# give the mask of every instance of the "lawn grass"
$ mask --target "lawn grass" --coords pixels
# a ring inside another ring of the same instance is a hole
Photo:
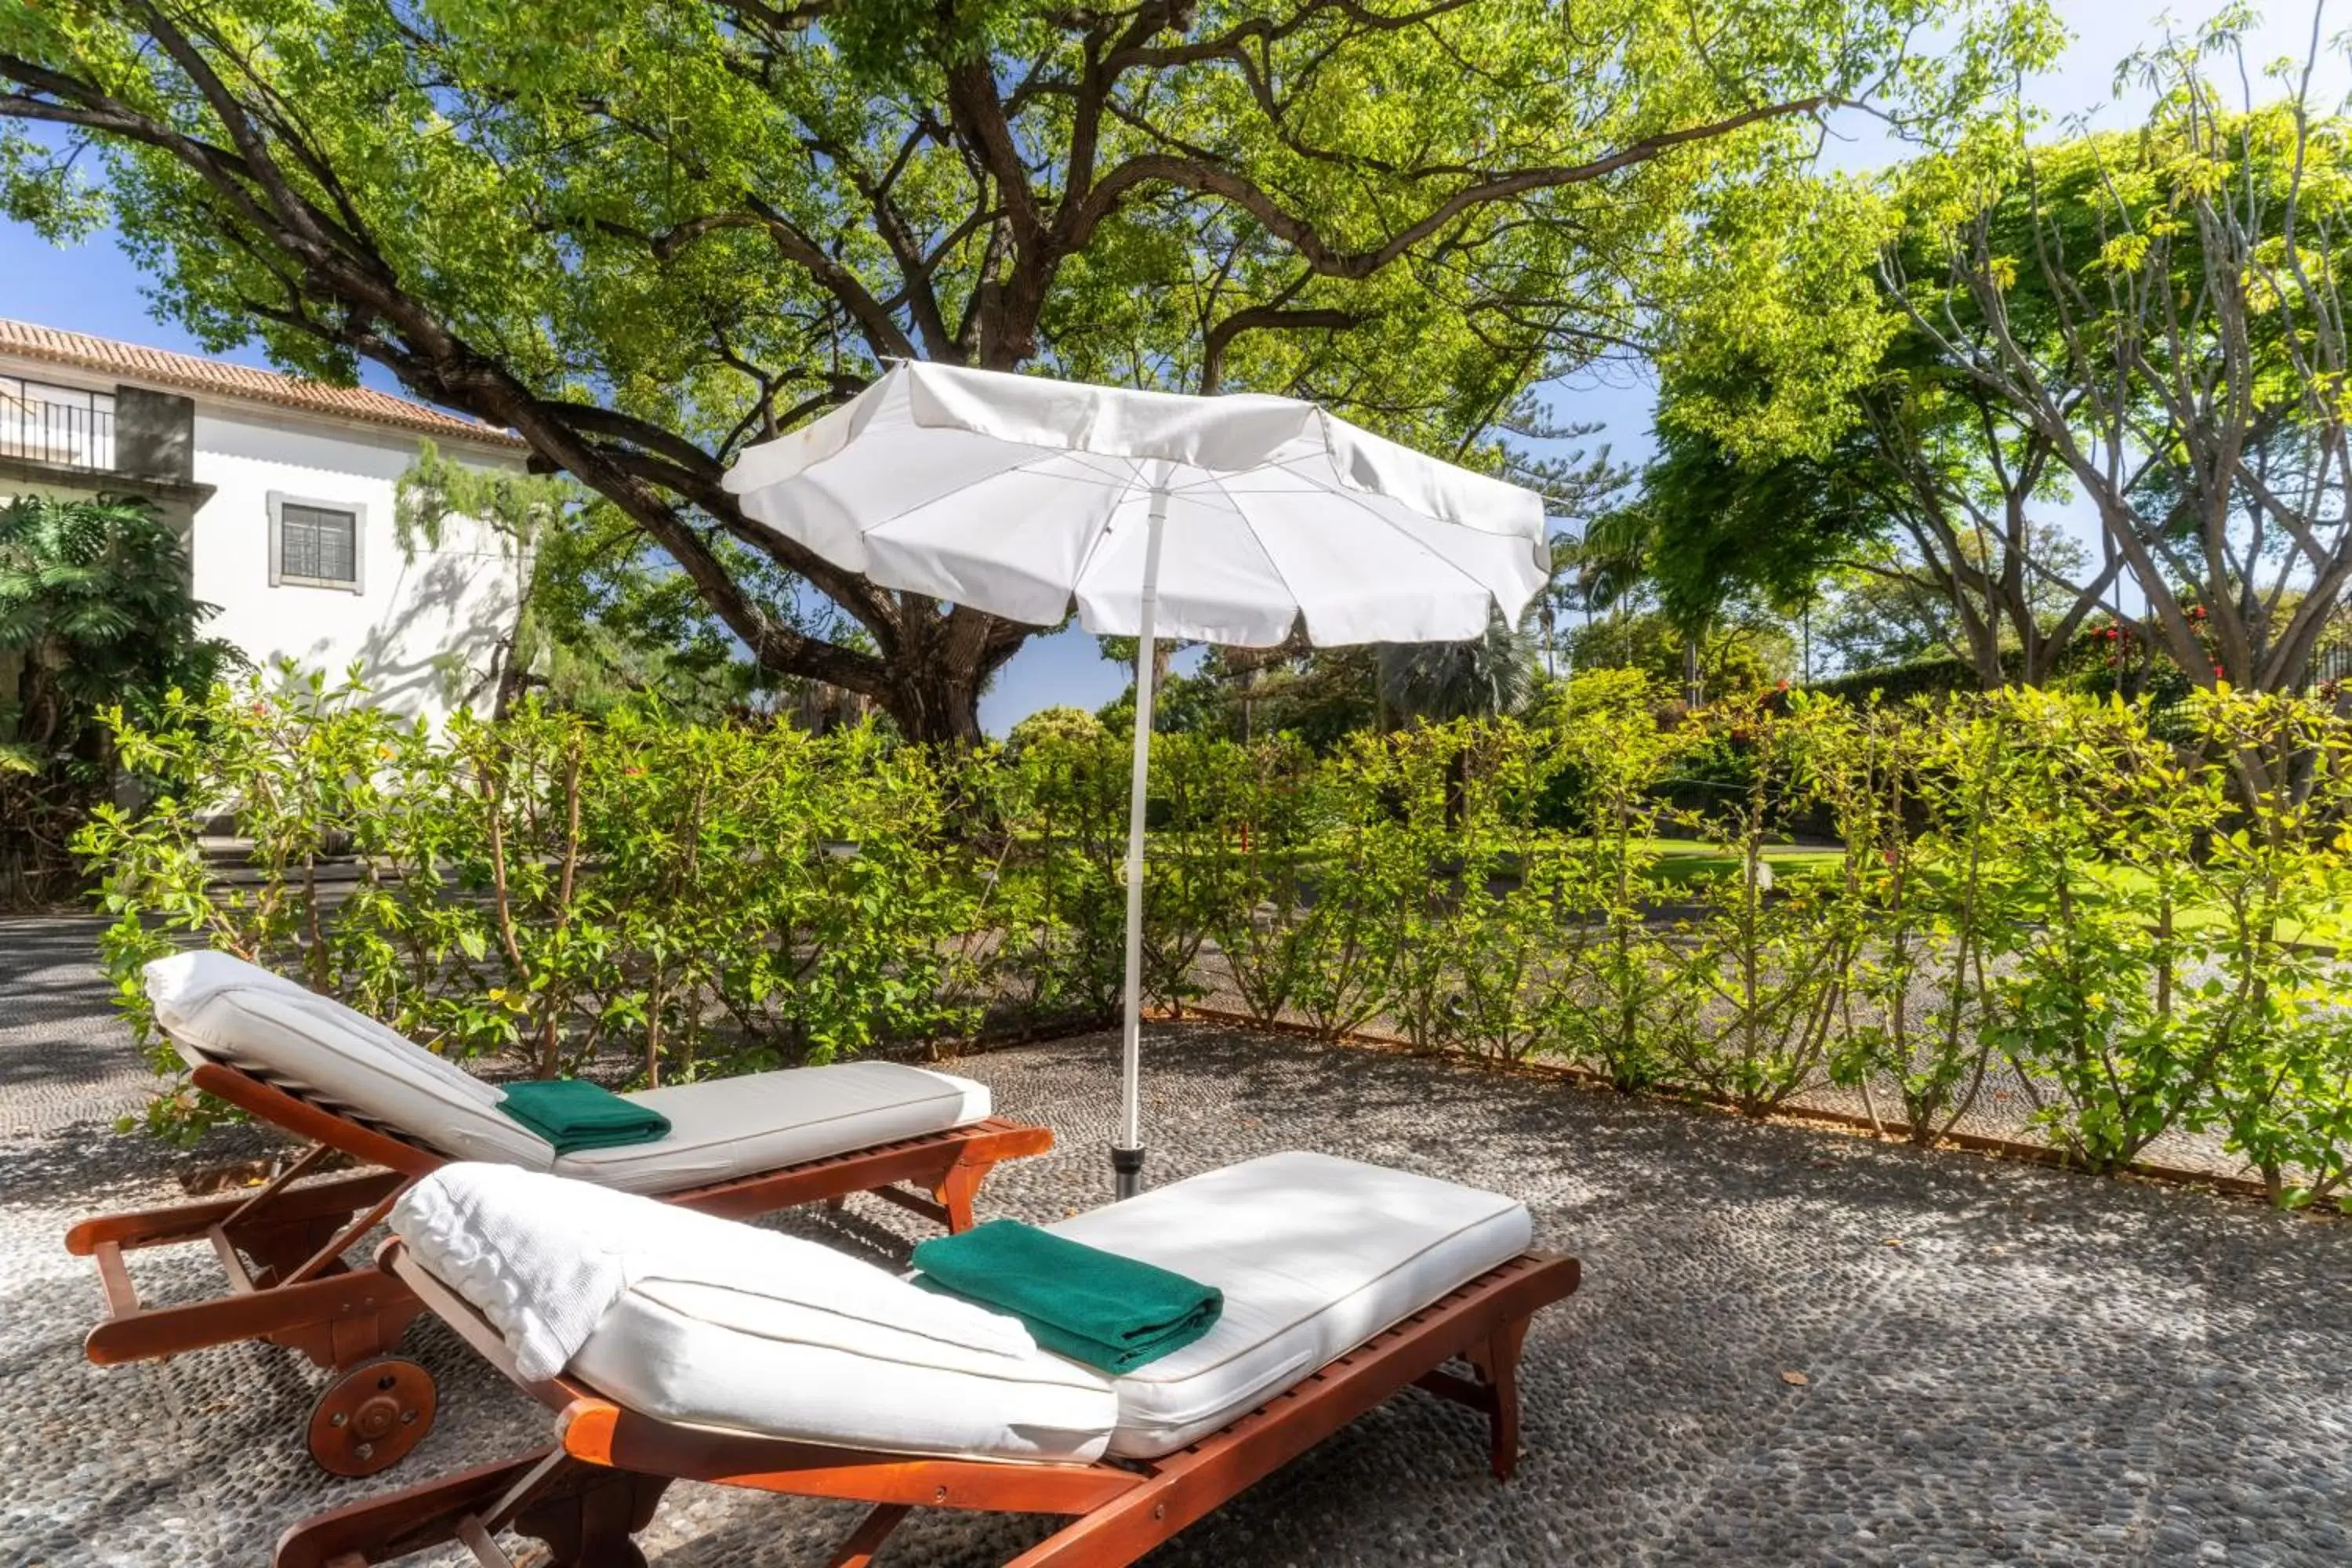
[[[1705,840],[1688,837],[1662,837],[1633,840],[1630,847],[1636,855],[1655,858],[1647,874],[1653,881],[1681,886],[1736,872],[1739,857]],[[1838,846],[1769,844],[1762,855],[1776,881],[1792,876],[1803,880],[1835,877],[1844,866],[1845,850]],[[1560,841],[1517,837],[1501,846],[1507,855],[1538,847],[1557,847]]]
[[[1678,886],[1730,873],[1738,869],[1738,858],[1705,842],[1693,839],[1662,838],[1646,841],[1646,848],[1659,857],[1654,874],[1655,880]],[[1792,876],[1808,879],[1833,879],[1843,868],[1845,853],[1843,847],[1773,844],[1763,850],[1763,858],[1776,879]]]

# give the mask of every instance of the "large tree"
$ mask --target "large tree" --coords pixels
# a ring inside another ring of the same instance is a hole
[[[1998,677],[1989,679],[1980,659],[1979,630],[1959,608],[1947,575],[1897,538],[1852,566],[1833,572],[1819,584],[1806,610],[1811,634],[1837,669],[1850,674],[1939,656],[1969,664],[1979,684],[1994,688],[2031,675],[2033,685],[2053,676],[2066,646],[2052,634],[2081,601],[2081,584],[2090,578],[2088,552],[2074,534],[2055,524],[2030,521],[2021,551],[1995,541],[2002,563],[2018,556],[2032,563],[2033,571],[2022,584],[2023,624],[2036,628],[2030,656],[2024,638],[2002,647]],[[1998,584],[2010,581],[2007,572],[1982,562],[1981,580]]]
[[[2352,356],[2342,279],[2352,244],[2352,122],[2314,113],[2307,89],[2322,35],[2275,102],[2255,103],[2232,12],[2194,39],[2167,38],[2126,64],[2157,96],[2145,127],[2128,134],[2074,130],[2037,145],[2021,114],[1865,184],[1824,184],[1814,200],[1850,237],[1883,231],[1843,269],[1826,264],[1803,284],[1826,308],[1851,309],[1857,279],[1875,273],[1883,347],[1838,385],[1804,357],[1712,343],[1704,314],[1682,325],[1665,375],[1666,460],[1652,472],[1665,597],[1744,581],[1786,595],[1832,567],[1891,574],[1940,599],[1981,679],[2043,679],[2086,620],[2126,612],[2118,584],[2137,587],[2160,648],[2194,680],[2274,690],[2296,688],[2352,577]],[[1782,373],[1814,389],[1823,416],[1793,429],[1769,388]],[[2069,500],[2091,519],[2088,551],[2067,551],[2052,523]]]
[[[1822,112],[1864,99],[1931,121],[1972,100],[1996,65],[2044,29],[2028,0],[1282,0],[1274,4],[1048,5],[1031,0],[656,0],[615,6],[486,0],[48,0],[0,8],[0,116],[43,128],[0,137],[0,195],[12,214],[61,234],[110,221],[158,280],[161,305],[216,347],[257,338],[278,363],[331,378],[377,363],[419,395],[512,428],[654,539],[763,668],[869,694],[915,736],[974,736],[980,688],[1034,628],[866,584],[742,515],[719,481],[737,449],[848,398],[893,356],[1198,390],[1243,385],[1332,399],[1403,439],[1481,461],[1528,383],[1639,340],[1658,278],[1728,199],[1752,203],[1805,154]],[[107,172],[100,190],[76,185],[69,165],[94,144]],[[1909,46],[1927,29],[1960,47],[1925,61]]]
[[[2159,644],[2193,680],[2279,691],[2297,686],[2352,576],[2352,342],[2347,342],[2343,270],[2352,259],[2352,122],[2314,114],[2307,91],[2323,44],[2315,19],[2310,56],[2288,79],[2289,98],[2252,105],[2234,13],[2195,40],[2170,39],[2131,62],[2159,98],[2146,128],[2134,134],[2076,134],[2046,147],[1925,163],[1899,186],[1912,225],[1909,241],[1885,253],[1886,292],[1906,322],[2038,462],[2087,499],[2105,570],[2086,593],[2126,572],[2142,591]]]
[[[1680,384],[1669,378],[1659,458],[1644,472],[1640,510],[1649,531],[1649,566],[1664,608],[1688,623],[1703,622],[1718,601],[1745,593],[1786,614],[1803,613],[1844,584],[1861,585],[1863,602],[1900,607],[1903,623],[1970,665],[1985,689],[2044,682],[2086,619],[2109,601],[2123,559],[2111,549],[2100,567],[2053,521],[2063,504],[2063,474],[2044,437],[1910,332],[1900,333],[1815,449],[1743,456],[1713,435],[1675,423]]]

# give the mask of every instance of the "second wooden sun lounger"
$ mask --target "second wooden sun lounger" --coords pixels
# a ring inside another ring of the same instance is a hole
[[[268,1184],[249,1193],[85,1220],[67,1233],[68,1250],[95,1260],[107,1310],[84,1343],[92,1363],[118,1364],[259,1339],[290,1348],[334,1373],[306,1424],[307,1451],[331,1473],[364,1477],[396,1464],[430,1430],[438,1399],[432,1376],[418,1363],[389,1355],[422,1306],[403,1282],[351,1256],[412,1184],[454,1159],[489,1159],[554,1171],[735,1219],[869,1191],[958,1231],[971,1226],[976,1190],[997,1163],[1049,1150],[1049,1131],[993,1117],[986,1087],[950,1075],[886,1062],[856,1062],[677,1086],[632,1097],[663,1112],[674,1131],[660,1142],[562,1156],[494,1110],[499,1091],[357,1012],[225,953],[182,953],[148,967],[160,1022],[191,1067],[194,1084],[307,1144]],[[210,1247],[225,1276],[221,1294],[152,1307],[142,1300],[126,1256],[179,1244]]]
[[[1011,1371],[987,1371],[984,1357],[940,1354],[929,1369],[821,1351],[738,1289],[651,1277],[617,1298],[559,1376],[533,1381],[488,1315],[479,1274],[463,1289],[434,1272],[435,1259],[475,1252],[427,1233],[389,1242],[378,1261],[556,1416],[553,1446],[306,1519],[280,1538],[276,1568],[363,1568],[450,1542],[464,1543],[485,1568],[511,1563],[495,1538],[508,1531],[544,1542],[557,1568],[643,1568],[635,1541],[675,1480],[866,1503],[871,1510],[831,1560],[834,1568],[866,1568],[910,1510],[922,1507],[1062,1515],[1068,1521],[1009,1568],[1116,1568],[1133,1561],[1410,1384],[1486,1415],[1493,1473],[1508,1479],[1519,1452],[1518,1359],[1533,1315],[1577,1289],[1577,1261],[1529,1250],[1524,1206],[1455,1184],[1313,1154],[1284,1154],[1228,1167],[1049,1227],[1073,1238],[1180,1268],[1225,1291],[1226,1315],[1204,1340],[1115,1380],[1034,1351]]]

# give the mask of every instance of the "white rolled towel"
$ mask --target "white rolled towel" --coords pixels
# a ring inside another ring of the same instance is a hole
[[[420,1264],[481,1311],[505,1339],[523,1379],[538,1381],[559,1375],[620,1296],[642,1280],[675,1280],[792,1304],[803,1338],[865,1354],[887,1345],[904,1359],[963,1361],[970,1353],[1026,1358],[1035,1352],[1034,1342],[1018,1320],[919,1289],[882,1268],[812,1242],[601,1186],[497,1163],[458,1163],[444,1166],[403,1194],[389,1220]]]

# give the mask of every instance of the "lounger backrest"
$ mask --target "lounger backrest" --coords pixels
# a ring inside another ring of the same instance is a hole
[[[208,1059],[251,1073],[307,1100],[454,1158],[499,1162],[543,1171],[553,1160],[552,1147],[496,1109],[504,1093],[356,1010],[228,953],[197,951],[154,961],[144,969],[147,991],[160,1022],[192,1066]]]
[[[487,1163],[446,1164],[413,1185],[388,1216],[416,1270],[459,1298],[504,1342],[514,1375],[528,1385],[563,1373],[639,1415],[839,1447],[907,1454],[1088,1462],[1099,1457],[1117,1421],[1118,1395],[1107,1377],[1037,1348],[1017,1321],[917,1286],[873,1262],[822,1244],[570,1179]]]

